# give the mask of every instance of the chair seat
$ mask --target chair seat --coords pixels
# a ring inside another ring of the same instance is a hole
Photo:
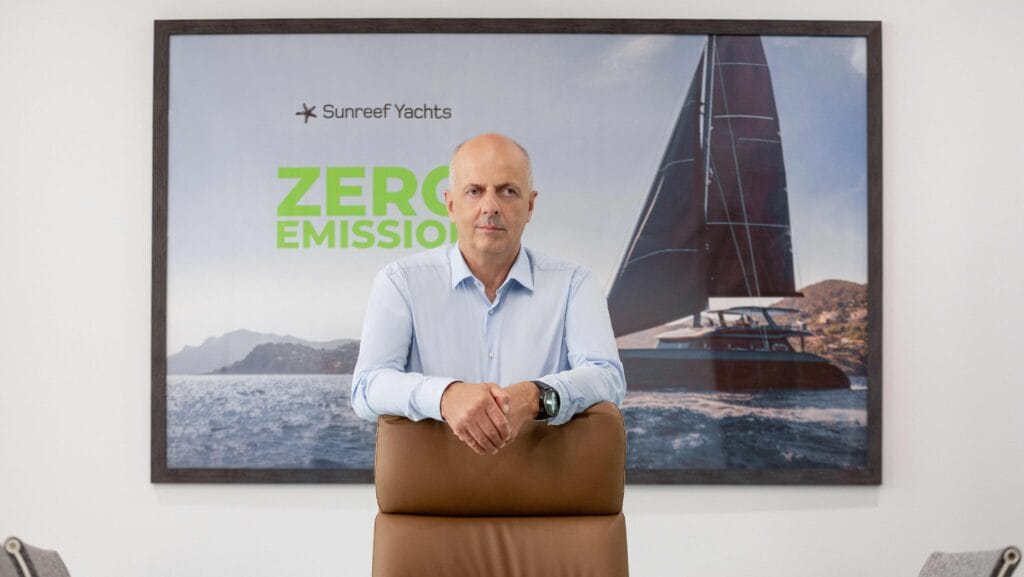
[[[379,513],[374,524],[373,577],[481,577],[569,577],[573,576],[604,577],[625,577],[628,573],[625,518],[621,513],[612,515],[520,517],[448,517]]]

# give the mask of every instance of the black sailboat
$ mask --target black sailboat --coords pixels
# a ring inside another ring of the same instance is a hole
[[[849,387],[849,379],[825,358],[802,351],[803,338],[811,335],[800,327],[779,324],[772,314],[795,312],[758,306],[707,312],[710,297],[799,297],[795,284],[784,158],[771,76],[760,36],[710,36],[699,60],[674,129],[607,299],[616,338],[692,316],[692,326],[659,335],[657,349],[619,349],[629,386],[634,389],[676,387],[704,390],[817,389]],[[799,339],[802,348],[798,352],[790,341]]]

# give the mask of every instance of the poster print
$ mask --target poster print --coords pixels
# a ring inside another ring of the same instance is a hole
[[[154,268],[153,476],[156,481],[363,482],[372,480],[375,424],[356,417],[347,400],[373,274],[392,260],[457,240],[443,203],[450,152],[457,143],[484,131],[507,133],[530,150],[538,199],[523,244],[583,264],[605,281],[611,318],[626,373],[627,480],[644,483],[870,483],[880,481],[880,328],[878,126],[870,127],[877,108],[877,24],[823,23],[815,35],[788,33],[787,23],[733,23],[667,22],[634,24],[543,20],[539,30],[465,33],[459,24],[425,20],[438,31],[379,33],[366,21],[320,22],[322,33],[289,22],[157,23]],[[589,24],[592,33],[571,33],[572,24]]]

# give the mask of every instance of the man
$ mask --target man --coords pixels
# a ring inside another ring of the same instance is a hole
[[[578,265],[547,257],[521,247],[521,236],[532,215],[537,192],[533,190],[530,160],[524,148],[504,135],[484,134],[460,144],[452,158],[445,202],[458,233],[457,245],[441,247],[388,264],[375,279],[363,327],[359,358],[354,371],[351,393],[352,406],[360,417],[373,420],[382,414],[399,415],[415,420],[430,418],[446,421],[458,438],[479,454],[493,454],[514,440],[522,424],[533,418],[546,418],[551,425],[561,424],[598,401],[607,400],[620,404],[625,392],[624,374],[612,333],[605,299],[595,277]]]

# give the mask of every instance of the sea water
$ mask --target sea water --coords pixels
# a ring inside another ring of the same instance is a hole
[[[628,393],[622,409],[627,431],[627,466],[631,469],[855,469],[866,467],[866,389],[856,387],[851,389],[820,391],[777,391],[750,393],[698,393],[681,390],[645,391]]]
[[[169,468],[315,468],[372,469],[376,424],[357,417],[350,407],[349,394],[351,375],[169,375],[167,379],[167,459]]]
[[[780,391],[749,393],[699,393],[676,389],[628,392],[622,408],[627,430],[628,469],[854,469],[866,467],[867,392],[863,379],[855,379],[852,389],[821,391]],[[359,419],[349,405],[350,375],[171,375],[167,377],[168,468],[284,468],[373,469],[375,423]]]

